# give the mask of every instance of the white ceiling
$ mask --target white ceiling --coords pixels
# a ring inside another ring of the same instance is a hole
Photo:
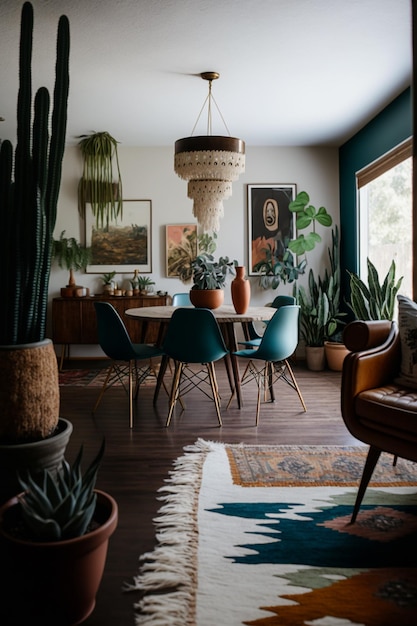
[[[44,84],[51,89],[53,81],[56,31],[59,15],[68,14],[71,29],[70,90],[67,142],[74,143],[78,135],[92,131],[107,131],[124,145],[147,146],[171,145],[179,138],[190,135],[207,94],[208,84],[199,77],[201,71],[218,71],[221,78],[213,83],[213,94],[232,136],[241,137],[249,145],[340,145],[407,87],[411,83],[412,61],[411,21],[411,0],[33,0],[35,22],[34,37],[34,87]],[[20,13],[23,2],[15,0],[0,0],[0,115],[7,119],[0,124],[0,138],[15,138]],[[213,110],[213,134],[227,134],[220,118]],[[194,134],[206,134],[207,114],[205,110]]]

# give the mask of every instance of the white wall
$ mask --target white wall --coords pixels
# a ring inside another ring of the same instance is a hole
[[[224,202],[225,213],[218,235],[217,255],[226,255],[247,266],[248,257],[246,184],[295,183],[298,191],[304,190],[309,193],[311,202],[315,207],[324,206],[334,219],[334,223],[339,224],[339,197],[338,148],[302,147],[254,147],[246,146],[246,172],[233,185],[233,196]],[[156,283],[155,288],[170,293],[188,290],[189,286],[176,279],[165,277],[165,224],[194,223],[191,200],[187,199],[187,183],[176,176],[173,166],[174,147],[148,148],[135,148],[119,146],[119,156],[123,185],[123,196],[127,199],[152,199],[152,271],[150,275]],[[77,200],[77,187],[82,171],[82,162],[77,145],[66,148],[63,166],[63,171],[56,226],[54,235],[56,239],[64,229],[67,237],[72,236],[84,242],[84,225],[78,213]],[[331,229],[323,229],[318,226],[324,244],[308,255],[309,266],[318,271],[322,262],[327,260],[327,247],[331,242]],[[292,285],[282,286],[276,291],[265,291],[258,288],[256,276],[251,281],[253,304],[263,304],[273,299],[277,293],[291,293]],[[67,284],[69,274],[54,263],[50,281],[50,299],[60,295],[60,288]],[[77,273],[77,284],[90,288],[90,293],[101,293],[102,283],[98,274]],[[225,289],[225,303],[231,303],[230,289]],[[131,278],[130,274],[116,276],[119,280]]]

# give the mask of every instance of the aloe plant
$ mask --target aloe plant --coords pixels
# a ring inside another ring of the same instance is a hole
[[[394,312],[396,297],[402,284],[403,276],[396,282],[395,276],[396,268],[394,260],[392,260],[389,270],[384,279],[382,284],[380,284],[378,272],[368,257],[367,260],[368,285],[355,273],[348,271],[350,279],[350,299],[347,303],[357,320],[392,320],[394,316]]]
[[[94,491],[98,470],[104,454],[105,444],[103,440],[100,450],[83,475],[81,468],[81,463],[83,452],[82,445],[72,467],[64,459],[61,471],[54,475],[47,470],[33,476],[29,473],[27,477],[19,479],[20,485],[24,492],[19,498],[23,522],[25,530],[25,536],[31,540],[44,542],[65,540],[81,536],[87,531],[95,510],[96,502],[96,495]]]
[[[0,264],[3,276],[3,297],[4,305],[0,307],[0,345],[14,345],[40,341],[45,338],[53,230],[55,226],[58,196],[60,187],[67,118],[67,106],[69,83],[69,22],[66,16],[60,16],[58,27],[53,110],[50,117],[50,95],[45,87],[39,87],[32,104],[32,69],[33,7],[29,2],[25,2],[22,9],[21,20],[19,70],[19,87],[17,107],[17,142],[14,157],[12,143],[7,139],[1,142],[0,155],[0,222],[2,226],[2,245],[0,249]]]

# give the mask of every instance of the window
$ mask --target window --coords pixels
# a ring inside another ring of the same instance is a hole
[[[366,280],[367,274],[366,260],[368,256],[378,271],[380,281],[384,278],[393,259],[396,265],[396,279],[403,277],[400,293],[413,297],[413,214],[412,191],[412,141],[408,140],[395,149],[357,174],[357,181],[359,193],[359,275]]]

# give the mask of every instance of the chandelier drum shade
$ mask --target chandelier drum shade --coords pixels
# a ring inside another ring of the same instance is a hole
[[[223,201],[232,195],[232,182],[238,179],[245,170],[245,144],[243,140],[233,137],[208,134],[203,136],[192,136],[177,140],[175,144],[175,158],[174,169],[178,176],[184,180],[188,181],[188,197],[193,200],[193,214],[204,231],[218,231],[220,227],[220,219],[224,214]],[[208,110],[208,132],[211,133],[211,102],[213,98],[211,91],[211,83],[213,79],[218,78],[218,74],[214,72],[201,73],[201,77],[209,81]]]

